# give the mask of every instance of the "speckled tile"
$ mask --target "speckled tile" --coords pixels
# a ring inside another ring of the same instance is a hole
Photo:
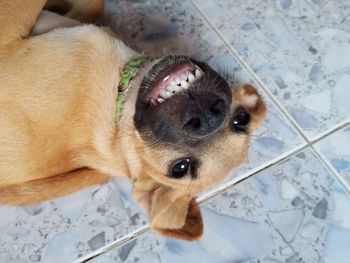
[[[241,183],[205,203],[202,208],[205,225],[205,233],[199,241],[192,243],[160,237],[152,233],[147,233],[119,248],[113,250],[97,258],[92,262],[168,262],[193,262],[214,263],[235,262],[294,263],[298,262],[317,263],[347,263],[350,257],[348,246],[350,242],[350,198],[336,181],[329,175],[324,167],[309,150],[305,150]]]
[[[91,253],[97,249],[145,224],[145,217],[131,200],[128,183],[124,181],[115,181],[80,192],[65,198],[30,207],[14,208],[0,206],[0,213],[7,216],[0,218],[0,262],[68,262]],[[198,16],[189,3],[180,1],[109,1],[106,6],[107,16],[101,23],[109,25],[125,37],[128,43],[135,46],[140,50],[150,53],[175,52],[188,53],[209,63],[229,78],[230,83],[243,82],[252,82],[250,76],[233,58],[216,35]],[[239,172],[245,172],[272,160],[302,144],[302,141],[276,107],[266,98],[269,113],[263,127],[254,135],[252,145],[247,162],[240,168]],[[265,98],[264,92],[260,91]]]
[[[305,132],[310,139],[344,121],[348,120],[350,116],[350,83],[350,5],[349,1],[327,0],[312,0],[308,1],[286,0],[267,0],[263,1],[247,0],[209,0],[205,1],[193,0],[229,42],[247,62]]]
[[[126,179],[122,179],[88,189],[66,197],[36,205],[16,208],[0,206],[0,214],[5,216],[0,216],[0,262],[70,262],[105,245],[110,242],[147,223],[146,219],[131,199],[131,189],[130,184]]]
[[[315,146],[329,161],[330,163],[346,181],[350,189],[350,126],[348,126],[343,129],[336,132],[318,142]]]

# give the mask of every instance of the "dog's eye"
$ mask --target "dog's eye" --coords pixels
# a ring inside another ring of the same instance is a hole
[[[247,132],[247,126],[249,123],[251,118],[249,113],[242,107],[238,107],[235,112],[232,119],[232,127],[234,131],[241,132]]]
[[[184,177],[188,172],[190,165],[191,164],[190,159],[184,159],[179,161],[172,167],[172,168],[170,172],[170,177],[177,179]]]

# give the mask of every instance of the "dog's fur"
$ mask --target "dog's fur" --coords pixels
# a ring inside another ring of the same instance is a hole
[[[0,156],[0,203],[15,205],[31,204],[63,196],[119,176],[128,176],[133,184],[133,197],[144,206],[149,214],[151,227],[163,234],[188,240],[198,239],[203,231],[201,215],[194,196],[222,181],[231,170],[245,159],[251,133],[260,125],[267,109],[256,91],[251,85],[241,85],[233,89],[229,114],[233,113],[238,105],[245,107],[252,118],[245,135],[235,134],[228,128],[222,130],[219,138],[209,139],[210,143],[204,148],[196,149],[201,164],[197,180],[184,179],[180,180],[165,176],[169,162],[180,157],[190,150],[179,150],[164,143],[156,146],[145,139],[146,135],[136,129],[133,120],[139,85],[153,64],[146,63],[142,71],[132,82],[132,87],[123,106],[122,118],[116,126],[115,119],[116,100],[121,69],[127,62],[138,54],[118,40],[110,30],[90,25],[83,25],[79,22],[94,22],[103,14],[103,1],[72,0],[58,1],[33,0],[29,1],[5,0],[0,2]],[[47,9],[68,8],[65,17],[47,12],[41,13],[45,5]],[[224,125],[229,126],[229,118]]]

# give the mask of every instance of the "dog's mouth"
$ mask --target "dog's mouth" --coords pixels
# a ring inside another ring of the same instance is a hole
[[[179,145],[193,145],[204,138],[208,138],[222,127],[226,118],[232,98],[231,91],[227,83],[218,73],[205,63],[198,61],[187,56],[167,56],[154,64],[144,77],[139,88],[136,102],[134,120],[135,126],[141,133],[146,135],[147,131],[152,134],[157,140]]]
[[[204,73],[202,69],[187,57],[184,56],[170,57],[165,58],[153,66],[144,80],[141,86],[144,91],[143,100],[153,106],[163,103],[173,97],[175,94],[187,91],[193,83],[203,77]]]
[[[160,78],[154,82],[147,95],[146,100],[150,102],[152,105],[156,105],[158,103],[162,103],[166,100],[171,98],[174,94],[186,91],[190,86],[193,82],[199,79],[203,76],[203,72],[200,67],[191,62],[186,62],[181,64],[172,66],[167,69],[165,73],[158,77]]]

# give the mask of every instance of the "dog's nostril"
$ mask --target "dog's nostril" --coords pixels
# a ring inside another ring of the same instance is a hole
[[[191,97],[187,104],[184,108],[181,114],[181,122],[183,126],[183,132],[187,135],[197,138],[203,138],[215,132],[221,127],[225,120],[227,114],[228,108],[227,102],[222,98],[210,93],[210,94],[199,95],[197,94],[192,94],[193,98]]]
[[[224,109],[224,101],[221,99],[217,101],[210,107],[210,111],[214,114],[216,115],[221,113]]]
[[[185,123],[184,127],[188,126],[187,127],[189,126],[193,128],[194,129],[199,129],[201,126],[201,120],[199,118],[195,117],[196,118],[193,118],[186,122],[186,125]]]

